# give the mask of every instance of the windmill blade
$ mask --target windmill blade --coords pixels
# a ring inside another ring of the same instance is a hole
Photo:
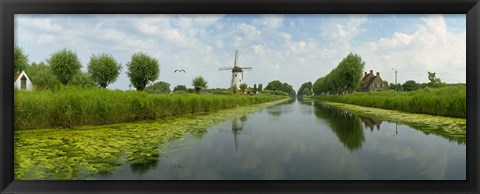
[[[247,71],[251,71],[252,69],[252,67],[241,67],[241,69]]]
[[[232,70],[232,67],[223,67],[218,69],[220,70],[218,71],[225,70]]]
[[[237,49],[235,53],[234,66],[237,66],[237,62],[238,58],[237,60],[238,56],[238,51]]]

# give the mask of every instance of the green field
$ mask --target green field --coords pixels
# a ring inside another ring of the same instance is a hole
[[[97,89],[64,88],[58,91],[35,91],[31,92],[23,91],[15,91],[14,102],[14,125],[15,129],[49,128],[70,128],[75,126],[88,125],[97,125],[128,122],[143,120],[154,120],[167,117],[206,112],[273,101],[285,97],[273,95],[222,95],[200,94],[148,94],[144,92]]]
[[[325,96],[313,96],[312,98],[327,101],[344,103],[392,110],[398,110],[411,113],[418,113],[443,116],[462,118],[466,118],[466,86],[448,86],[450,87],[436,88],[427,88],[415,91],[407,92],[386,91],[384,92],[357,92],[345,95]]]

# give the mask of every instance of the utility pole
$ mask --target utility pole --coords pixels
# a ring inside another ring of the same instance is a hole
[[[393,68],[391,69],[395,71],[395,90],[398,91],[397,80],[397,70]]]

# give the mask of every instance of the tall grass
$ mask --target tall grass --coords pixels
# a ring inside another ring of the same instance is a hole
[[[369,93],[365,92],[358,92],[344,95],[332,96],[316,96],[312,98],[328,101],[352,104],[363,106],[387,109],[394,110],[398,110],[406,112],[445,116],[462,118],[466,118],[466,86],[449,86],[451,87],[435,88],[427,88],[410,92],[400,92],[390,91]]]
[[[127,122],[142,120],[153,120],[173,116],[213,111],[217,110],[266,102],[279,99],[284,97],[271,95],[256,95],[252,96],[240,95],[216,95],[182,94],[148,94],[144,92],[95,89],[64,88],[58,91],[35,91],[31,92],[19,91],[15,91],[14,104],[14,129],[49,128],[63,127],[68,128],[75,126],[86,125],[94,125]]]

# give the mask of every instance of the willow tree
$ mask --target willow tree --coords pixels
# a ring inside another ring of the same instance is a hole
[[[23,49],[19,47],[15,47],[14,50],[14,73],[17,73],[23,71],[28,65],[28,56],[24,53]]]
[[[160,71],[160,67],[158,61],[154,58],[147,55],[143,53],[136,53],[132,55],[130,62],[127,63],[128,70],[127,74],[130,79],[132,85],[139,91],[143,91],[148,83],[156,80],[159,76]]]
[[[78,58],[77,54],[73,51],[66,49],[62,49],[52,54],[50,58],[46,61],[50,66],[52,72],[58,79],[63,85],[67,85],[73,78],[75,76],[79,73],[82,66]]]
[[[192,84],[194,87],[196,93],[201,93],[199,92],[203,89],[205,89],[209,86],[207,86],[207,82],[202,76],[198,76],[196,77],[192,80]]]
[[[104,53],[97,55],[92,55],[90,59],[90,61],[88,65],[88,73],[93,80],[102,88],[106,88],[109,84],[115,82],[119,75],[122,67],[121,66],[112,56]]]

